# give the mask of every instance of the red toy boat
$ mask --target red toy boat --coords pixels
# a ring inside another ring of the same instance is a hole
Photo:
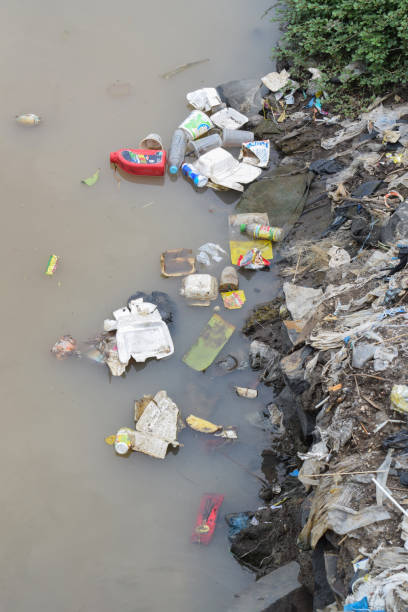
[[[224,496],[217,494],[204,494],[201,500],[200,506],[195,526],[191,538],[192,542],[196,542],[207,545],[212,539],[216,523],[218,513],[224,500]]]
[[[111,163],[116,164],[126,172],[137,175],[143,175],[160,176],[164,175],[166,160],[166,152],[163,150],[149,150],[124,148],[110,153],[110,159]]]

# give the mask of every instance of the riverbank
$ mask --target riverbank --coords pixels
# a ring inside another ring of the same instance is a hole
[[[280,154],[279,168],[290,168],[285,179],[290,182],[302,175],[308,192],[302,211],[279,252],[278,266],[281,283],[277,299],[254,310],[243,329],[265,357],[256,363],[274,396],[266,411],[273,428],[270,448],[263,450],[263,470],[269,484],[260,491],[262,506],[251,513],[249,526],[232,536],[231,551],[238,560],[260,577],[295,559],[301,567],[300,580],[314,596],[313,610],[343,610],[343,601],[357,602],[367,596],[374,609],[401,610],[405,607],[385,607],[381,589],[407,559],[400,527],[403,515],[372,481],[375,475],[402,507],[407,501],[403,484],[406,416],[403,402],[390,401],[391,390],[406,381],[406,302],[408,282],[403,252],[398,249],[408,241],[404,202],[408,194],[405,173],[407,106],[400,95],[379,101],[353,123],[305,109],[305,101],[298,98],[298,108],[286,109],[287,117],[279,126],[277,107],[271,109],[268,129],[276,129],[271,139]],[[405,600],[406,593],[398,580],[389,598]],[[361,578],[372,579],[374,586],[363,589]],[[388,575],[383,575],[385,558],[389,558]],[[282,207],[288,193],[282,188]]]

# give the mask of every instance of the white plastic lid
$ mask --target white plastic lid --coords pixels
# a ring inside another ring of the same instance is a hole
[[[124,442],[115,442],[115,450],[118,454],[122,455],[126,454],[129,450],[129,446]]]

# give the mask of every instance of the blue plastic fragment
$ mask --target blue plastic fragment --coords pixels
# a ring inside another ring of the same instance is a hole
[[[315,106],[320,112],[322,109],[321,102],[320,98],[316,98],[315,102]]]
[[[244,529],[249,526],[250,522],[250,516],[248,516],[248,513],[242,512],[243,513],[238,513],[229,516],[227,521],[229,526],[228,535],[229,539],[231,540],[239,533]]]
[[[315,97],[311,97],[313,98],[305,105],[305,108],[312,108],[314,106],[315,102]]]
[[[290,475],[288,476],[297,477],[298,477],[299,473],[299,471],[300,470],[296,469],[294,470],[288,474]]]
[[[365,597],[359,601],[354,602],[349,604],[344,605],[344,612],[363,611],[370,612],[369,609],[369,605],[367,597]]]

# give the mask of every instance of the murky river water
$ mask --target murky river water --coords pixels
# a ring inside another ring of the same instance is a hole
[[[278,33],[268,19],[259,19],[271,0],[209,0],[203,6],[182,0],[171,3],[145,3],[125,0],[117,4],[101,0],[38,3],[6,0],[1,6],[2,108],[1,168],[4,219],[2,245],[3,277],[3,420],[0,459],[2,466],[2,549],[0,569],[0,609],[6,612],[81,612],[220,611],[228,608],[234,595],[254,579],[231,558],[223,518],[209,547],[189,543],[202,492],[224,493],[223,513],[254,507],[259,483],[221,453],[207,453],[203,437],[187,429],[179,435],[184,447],[161,462],[135,452],[128,460],[117,456],[103,439],[123,425],[132,426],[133,400],[165,388],[185,415],[192,413],[239,429],[239,441],[221,451],[260,475],[260,452],[269,435],[256,425],[256,418],[268,395],[254,401],[237,399],[232,389],[234,384],[253,385],[257,377],[248,369],[217,378],[214,368],[201,375],[186,367],[180,359],[208,319],[213,309],[187,308],[178,296],[179,281],[160,277],[159,256],[164,249],[182,246],[195,249],[208,240],[227,246],[227,216],[234,198],[220,198],[213,190],[197,193],[184,179],[122,180],[119,188],[109,164],[108,152],[127,145],[134,146],[150,131],[159,132],[167,144],[174,128],[186,115],[185,92],[236,78],[259,76],[273,68],[268,56]],[[110,379],[107,368],[86,359],[56,362],[48,350],[63,332],[84,340],[101,330],[103,321],[135,291],[167,291],[178,302],[177,321],[172,333],[176,350],[171,360],[150,363],[143,369],[131,368],[126,377]],[[221,314],[238,328],[225,351],[246,359],[248,344],[238,329],[251,304],[269,299],[274,291],[273,273],[259,274],[243,286],[248,295],[244,312],[225,311]],[[209,57],[210,61],[165,81],[159,75],[185,62]],[[45,120],[36,128],[23,128],[12,120],[20,112],[38,112]],[[54,278],[45,277],[44,268],[51,253],[61,254],[63,261]],[[100,181],[90,189],[79,181],[101,167]],[[131,87],[110,87],[118,81]]]

